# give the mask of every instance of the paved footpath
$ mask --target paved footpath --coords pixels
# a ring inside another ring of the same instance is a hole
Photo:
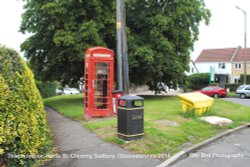
[[[228,167],[250,167],[250,128],[246,128],[246,129],[233,133],[218,140],[200,149],[195,152],[189,154],[189,156],[181,160],[176,162],[172,167]],[[250,106],[250,99],[228,98],[224,98],[223,100],[231,101],[232,102],[247,106]],[[249,109],[248,113],[250,111],[250,107]]]
[[[146,158],[126,158],[132,154],[131,153],[115,145],[105,142],[99,138],[94,134],[85,129],[80,122],[74,121],[63,116],[50,108],[46,107],[47,115],[47,120],[52,130],[59,152],[59,154],[45,165],[47,167],[97,167],[101,166],[102,167],[151,167],[156,166],[162,162],[158,159]]]

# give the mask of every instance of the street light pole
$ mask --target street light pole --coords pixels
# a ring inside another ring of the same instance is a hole
[[[123,72],[124,86],[124,90],[125,94],[129,94],[129,89],[130,85],[129,80],[129,75],[128,58],[128,50],[127,45],[126,28],[126,13],[125,0],[121,0],[121,7],[122,19],[121,24],[122,22],[122,47],[123,63]]]
[[[125,93],[125,94],[129,94],[129,78],[128,59],[127,47],[126,28],[126,18],[125,5],[125,1],[123,0],[116,0],[116,24],[117,44],[117,76],[118,90],[123,91],[124,89]]]
[[[122,15],[121,10],[122,4],[121,0],[116,0],[116,27],[117,43],[117,69],[117,76],[118,90],[124,91],[123,90],[123,77],[122,72],[123,74],[122,68],[123,70],[122,57],[123,59],[122,52]]]
[[[239,7],[237,5],[236,7],[237,9],[243,12],[244,16],[244,46],[245,50],[244,63],[244,84],[245,84],[247,83],[247,79],[246,75],[247,71],[247,15],[246,11],[245,11]]]

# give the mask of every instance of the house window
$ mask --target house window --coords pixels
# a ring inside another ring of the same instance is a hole
[[[236,68],[234,69],[241,69],[241,63],[236,63],[234,67]]]
[[[240,78],[234,78],[234,82],[235,84],[239,84],[240,82]]]
[[[219,69],[225,69],[225,63],[219,63]]]

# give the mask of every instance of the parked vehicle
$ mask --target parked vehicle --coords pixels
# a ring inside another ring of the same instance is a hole
[[[79,94],[80,93],[78,89],[74,88],[64,88],[63,93],[64,94],[68,95],[71,94]]]
[[[156,90],[155,91],[155,95],[160,94],[163,92],[167,93],[169,90],[168,85],[167,87],[164,83],[160,82],[162,83],[158,83],[157,86]]]
[[[60,95],[64,93],[63,92],[61,89],[56,89],[56,95]]]
[[[250,97],[250,85],[242,85],[238,87],[236,91],[236,93],[239,97],[243,99],[247,97]]]
[[[216,98],[220,97],[224,97],[228,94],[227,93],[226,89],[222,88],[218,86],[210,86],[206,87],[200,90],[197,91],[201,93],[202,93],[208,96],[210,96]]]

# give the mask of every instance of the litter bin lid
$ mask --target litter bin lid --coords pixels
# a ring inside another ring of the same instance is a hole
[[[121,90],[113,90],[112,93],[123,93],[125,91]]]
[[[133,95],[126,95],[121,97],[120,96],[119,100],[129,101],[134,100],[143,100],[145,99],[139,96]]]

